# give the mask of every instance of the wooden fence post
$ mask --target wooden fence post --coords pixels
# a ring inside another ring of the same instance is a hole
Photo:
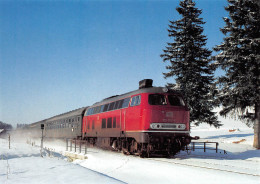
[[[80,142],[79,149],[79,153],[81,153],[81,146],[82,142],[83,141],[79,140]]]
[[[75,143],[75,153],[76,151],[76,139],[74,143]]]
[[[72,151],[72,138],[70,141],[70,151]]]
[[[66,139],[66,151],[68,151],[68,139]]]

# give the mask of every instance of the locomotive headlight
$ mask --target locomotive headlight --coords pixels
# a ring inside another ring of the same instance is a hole
[[[162,126],[158,123],[152,123],[151,125],[150,123],[150,128],[153,129],[160,129],[161,127]]]
[[[186,125],[184,124],[180,124],[179,127],[181,129],[185,129],[186,127]]]

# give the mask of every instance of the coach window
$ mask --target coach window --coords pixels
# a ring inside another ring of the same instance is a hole
[[[78,117],[78,123],[80,121],[80,117]]]
[[[102,128],[106,128],[106,119],[102,119]]]
[[[112,118],[108,118],[107,121],[107,128],[112,128]]]

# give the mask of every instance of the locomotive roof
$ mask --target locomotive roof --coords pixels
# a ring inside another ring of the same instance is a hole
[[[133,95],[144,93],[166,93],[165,89],[169,90],[167,92],[167,93],[171,93],[180,94],[180,92],[170,89],[163,87],[150,87],[148,88],[143,88],[133,91],[120,95],[117,95],[103,99],[103,100],[92,105],[93,106],[99,105],[112,102],[115,101],[132,96]]]

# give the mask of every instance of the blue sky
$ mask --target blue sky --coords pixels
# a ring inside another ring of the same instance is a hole
[[[154,79],[154,86],[164,86],[168,81],[172,83],[173,79],[164,80],[162,73],[166,65],[159,56],[169,40],[167,29],[169,20],[176,20],[180,17],[175,9],[180,2],[176,0],[144,0],[132,1],[128,0],[70,1],[28,1],[14,1],[0,0],[0,120],[14,125],[18,123],[30,123],[81,107],[90,105],[107,97],[137,89],[139,80],[146,78]],[[223,36],[219,29],[225,25],[221,17],[228,16],[224,8],[227,4],[226,0],[196,0],[196,6],[204,11],[201,16],[206,22],[204,33],[208,37],[207,47],[211,49],[222,42]]]

